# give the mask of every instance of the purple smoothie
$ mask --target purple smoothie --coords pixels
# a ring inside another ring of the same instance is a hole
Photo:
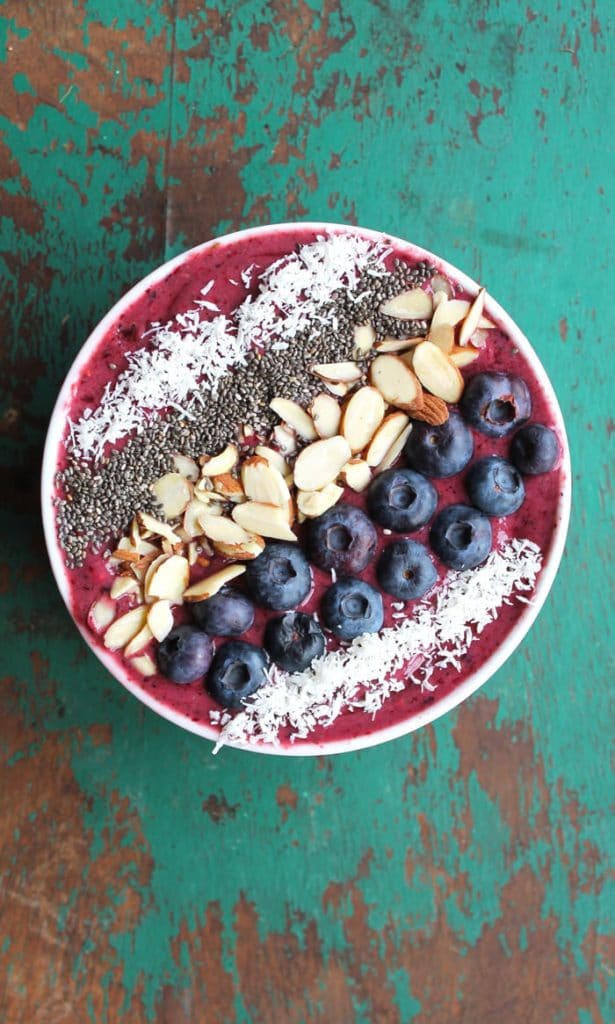
[[[316,238],[315,230],[300,228],[210,246],[194,254],[156,285],[150,287],[124,312],[102,340],[73,389],[68,415],[73,420],[79,419],[86,408],[98,405],[106,384],[127,367],[126,353],[143,347],[142,335],[156,322],[164,322],[191,307],[203,284],[213,279],[215,283],[206,297],[224,314],[231,314],[249,292],[241,282],[241,271],[251,264],[255,267],[252,280],[281,256]],[[375,717],[361,712],[343,712],[329,728],[317,728],[310,734],[309,743],[339,741],[370,733],[399,722],[450,693],[494,652],[523,613],[524,606],[516,602],[502,607],[495,622],[489,624],[465,656],[461,672],[450,669],[436,670],[431,680],[436,692],[422,693],[419,687],[410,685],[403,691],[392,695]],[[492,521],[494,547],[513,537],[524,537],[538,544],[546,560],[554,535],[557,508],[565,485],[561,466],[547,474],[525,478],[526,500],[516,514]],[[529,363],[500,328],[489,332],[487,344],[476,361],[461,372],[466,380],[482,370],[498,370],[520,375],[529,387],[533,403],[532,420],[556,429],[556,418]],[[151,697],[194,722],[210,726],[209,712],[218,708],[200,682],[179,686],[158,675],[144,679],[119,652],[114,658],[131,680]],[[77,622],[84,625],[90,605],[113,581],[102,557],[91,553],[82,567],[67,571],[72,613]],[[433,482],[439,495],[438,509],[453,502],[469,503],[462,475]],[[507,455],[511,438],[493,439],[474,431],[475,459],[487,454]],[[323,593],[332,581],[330,575],[313,567],[314,588],[300,610],[317,611]],[[253,628],[243,638],[260,645],[268,617],[273,614],[258,608]],[[410,246],[395,250],[386,260],[390,269],[396,256],[413,263],[419,258]],[[365,508],[365,496],[346,488],[342,500]],[[392,608],[395,599],[384,594],[385,626],[393,625]],[[377,587],[374,570],[375,559],[361,576]],[[378,526],[379,550],[398,535],[388,536]],[[135,599],[127,597],[118,602],[118,613],[128,610]],[[176,624],[190,619],[184,607],[176,607]],[[428,544],[429,525],[411,537]],[[216,559],[206,570],[196,570],[192,580],[219,567]],[[58,451],[58,468],[67,462],[64,445]],[[446,574],[446,568],[437,562],[440,578]],[[455,298],[472,298],[459,289]],[[329,639],[328,650],[335,649],[335,641]],[[405,607],[411,613],[413,601]],[[296,530],[301,541],[301,526]]]

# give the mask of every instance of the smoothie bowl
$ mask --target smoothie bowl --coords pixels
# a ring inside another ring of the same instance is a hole
[[[570,507],[570,465],[564,425],[553,389],[530,344],[503,309],[478,285],[452,266],[408,242],[369,230],[320,223],[272,226],[235,233],[197,247],[159,268],[131,290],[96,327],[68,373],[50,423],[43,464],[42,505],[47,546],[58,587],[80,632],[104,666],[139,699],[172,722],[215,742],[260,752],[303,755],[349,751],[403,735],[435,719],[476,691],[510,655],[532,624],[551,586],[563,551]]]

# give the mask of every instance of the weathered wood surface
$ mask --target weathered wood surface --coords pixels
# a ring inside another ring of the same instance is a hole
[[[608,695],[612,674],[609,590],[613,414],[607,383],[613,336],[611,174],[613,112],[608,3],[347,0],[201,3],[123,0],[3,0],[0,95],[2,566],[0,868],[0,1020],[13,1024],[300,1022],[596,1024],[614,1019],[608,852],[613,850],[608,746],[613,726]],[[160,720],[120,689],[86,650],[57,597],[43,550],[37,499],[41,445],[55,393],[76,350],[113,299],[163,259],[222,230],[267,221],[310,217],[362,223],[409,237],[446,256],[483,281],[528,332],[556,384],[571,434],[575,495],[570,543],[551,598],[523,647],[477,697],[421,734],[356,755],[305,761],[257,758],[230,750],[213,759],[208,745]]]

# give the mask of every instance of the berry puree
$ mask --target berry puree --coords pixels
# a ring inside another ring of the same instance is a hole
[[[265,287],[263,275],[277,261],[315,243],[322,233],[299,225],[291,230],[259,231],[234,241],[213,243],[189,255],[161,279],[147,285],[116,317],[74,382],[67,409],[67,429],[58,453],[57,524],[65,554],[71,613],[79,625],[87,629],[94,649],[104,650],[104,628],[97,635],[88,627],[91,605],[110,590],[119,570],[129,579],[131,566],[110,562],[109,556],[127,536],[132,516],[143,510],[163,520],[155,501],[143,504],[152,482],[169,470],[173,451],[198,462],[199,455],[215,456],[228,444],[237,444],[240,460],[252,457],[257,444],[277,447],[271,433],[281,420],[269,410],[267,402],[279,394],[308,409],[313,396],[327,390],[309,371],[314,363],[348,363],[353,353],[352,323],[373,322],[376,349],[384,335],[403,338],[409,326],[424,338],[429,320],[388,320],[376,312],[390,295],[419,288],[434,294],[443,277],[449,282],[445,300],[475,300],[433,260],[428,266],[422,252],[383,237],[375,293],[351,307],[340,304],[338,331],[328,325],[311,344],[309,315],[332,301],[321,291],[295,328],[304,345],[304,367],[285,393],[285,381],[293,381],[288,335],[280,334],[280,379],[269,369],[269,392],[255,377],[244,395],[223,389],[246,369],[239,359],[223,371],[220,400],[236,422],[234,435],[225,434],[225,420],[218,415],[214,426],[207,421],[208,395],[194,406],[193,388],[148,410],[146,397],[139,404],[148,411],[143,422],[128,420],[125,434],[116,428],[122,412],[115,410],[115,436],[108,431],[96,453],[85,432],[74,428],[91,420],[122,373],[135,371],[131,357],[154,350],[160,327],[197,310],[201,321],[223,318],[227,324]],[[437,505],[428,522],[409,533],[393,532],[375,521],[376,548],[359,577],[383,596],[383,629],[393,629],[425,603],[434,602],[452,567],[443,563],[434,551],[435,521],[442,510],[452,504],[472,505],[467,486],[468,469],[486,456],[511,457],[511,442],[520,425],[503,436],[489,436],[466,419],[473,441],[472,460],[453,476],[428,478],[437,493]],[[558,433],[558,419],[530,364],[491,315],[488,298],[483,312],[493,324],[478,331],[472,361],[459,367],[466,396],[470,380],[483,373],[513,375],[525,382],[531,398],[531,412],[525,421],[549,427],[558,437],[558,459],[549,471],[521,473],[524,497],[518,510],[504,516],[488,515],[495,552],[515,537],[531,542],[539,548],[543,566],[549,555],[565,485],[563,465],[564,440]],[[329,725],[314,723],[305,736],[297,739],[292,724],[282,724],[277,734],[280,745],[326,744],[359,738],[401,722],[445,697],[492,655],[524,612],[530,594],[505,602],[464,653],[459,665],[434,663],[423,686],[410,664],[405,687],[388,695],[375,714],[345,706]],[[172,682],[157,669],[145,676],[120,649],[111,652],[118,672],[160,705],[217,734],[224,709],[210,696],[202,677],[187,683]],[[405,538],[424,544],[437,571],[436,585],[423,597],[404,601],[382,590],[377,573],[378,558],[389,544]],[[312,584],[309,594],[294,610],[315,615],[322,627],[322,597],[341,574],[311,564]],[[262,649],[266,624],[286,611],[263,608],[255,601],[254,622],[239,638]],[[208,558],[199,557],[190,567],[190,586],[228,566],[229,558],[210,548]],[[338,501],[368,513],[368,489],[353,491],[338,474],[335,482],[344,490]],[[369,377],[374,348],[359,361],[364,378],[335,400],[342,405]],[[193,622],[190,602],[170,602],[174,626]],[[265,359],[274,357],[271,338],[256,330],[250,347]],[[141,599],[135,590],[115,599],[116,618],[138,606]],[[94,494],[81,498],[98,472],[109,473],[101,490],[108,496],[104,503]],[[291,524],[302,551],[313,519]],[[343,650],[349,642],[325,629],[327,652]],[[151,637],[141,650],[156,665],[157,640]],[[234,591],[250,594],[245,574],[228,584]],[[163,442],[154,431],[171,416],[170,434]],[[412,468],[403,449],[392,468]],[[230,638],[213,636],[216,652]],[[448,401],[450,412],[457,412],[461,403]],[[73,510],[64,509],[81,500],[79,515]],[[263,741],[258,734],[248,740],[256,746]],[[361,231],[345,233],[361,239]],[[202,346],[216,343],[205,337]]]

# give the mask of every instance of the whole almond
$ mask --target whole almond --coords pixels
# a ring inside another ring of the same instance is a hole
[[[417,420],[423,421],[431,425],[440,425],[446,422],[449,417],[449,411],[446,402],[441,399],[424,391],[424,399],[422,408],[413,412],[412,417]]]

